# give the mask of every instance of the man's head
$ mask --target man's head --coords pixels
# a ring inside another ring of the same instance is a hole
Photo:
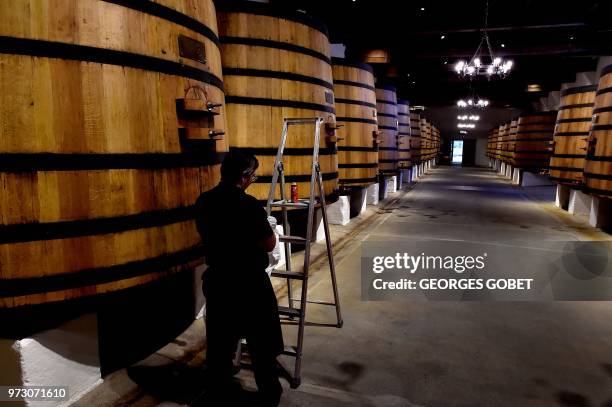
[[[256,178],[255,173],[259,165],[257,158],[251,154],[233,151],[226,154],[221,166],[221,181],[228,184],[235,185],[242,189],[246,189]]]

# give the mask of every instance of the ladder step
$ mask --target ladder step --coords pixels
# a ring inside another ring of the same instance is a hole
[[[298,355],[297,348],[293,346],[285,346],[283,351],[282,352],[283,356],[284,355],[295,357]]]
[[[285,235],[281,235],[279,236],[279,240],[282,244],[283,243],[306,244],[306,239],[302,237],[296,236]]]
[[[299,273],[286,271],[272,271],[271,276],[274,277],[287,278],[289,279],[304,280],[304,275],[303,273]]]
[[[308,208],[310,204],[308,199],[303,199],[296,202],[288,201],[284,200],[276,201],[272,202],[271,206],[274,207],[300,208]],[[316,206],[317,202],[315,202]]]
[[[301,315],[301,309],[291,308],[283,306],[278,306],[278,310],[280,315],[284,316],[293,317],[300,317]]]

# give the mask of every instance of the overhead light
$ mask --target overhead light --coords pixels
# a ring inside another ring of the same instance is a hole
[[[463,130],[460,130],[459,133],[462,134],[467,134],[467,131]]]
[[[527,92],[539,92],[542,90],[540,85],[538,84],[528,84],[527,88]]]
[[[474,129],[476,125],[473,123],[460,123],[456,126],[459,128],[463,128]]]
[[[463,121],[478,121],[480,118],[480,116],[476,115],[461,115],[457,116],[457,119]]]
[[[445,66],[447,63],[448,65],[448,61],[444,61]]]
[[[502,48],[505,48],[505,44],[503,42],[501,45]]]
[[[481,75],[486,76],[490,79],[496,77],[505,78],[512,68],[512,61],[502,60],[502,58],[494,55],[488,33],[487,19],[485,17],[485,25],[482,31],[480,42],[475,52],[469,61],[458,61],[455,67],[456,72],[462,77],[472,78]],[[485,15],[488,16],[489,12],[489,2],[486,3]],[[490,61],[488,62],[480,58],[484,55],[488,54]],[[505,47],[505,44],[501,44],[502,48]]]
[[[441,37],[441,39],[445,39],[445,35],[441,35],[440,39]]]
[[[457,103],[457,107],[462,108],[471,107],[484,108],[488,107],[489,103],[489,101],[485,99],[479,99],[470,98],[466,100],[461,99]],[[478,115],[478,119],[474,119],[479,121],[479,116]]]
[[[420,8],[421,11],[425,11],[425,8],[423,7]]]
[[[574,36],[570,36],[569,40],[570,38],[570,40],[574,40]]]

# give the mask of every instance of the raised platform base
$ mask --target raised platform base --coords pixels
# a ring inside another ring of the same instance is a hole
[[[410,168],[408,169],[403,169],[401,170],[401,174],[402,184],[410,184],[412,181],[412,169]]]
[[[590,216],[592,196],[586,194],[581,191],[577,190],[571,190],[570,195],[568,207],[568,212],[574,215]]]
[[[348,196],[340,196],[338,200],[334,203],[327,206],[328,223],[332,224],[340,225],[344,226],[350,222],[350,205]]]
[[[366,203],[369,205],[377,205],[379,201],[379,197],[380,193],[379,191],[380,187],[379,183],[377,183],[369,186],[366,190]]]
[[[98,329],[97,315],[92,313],[81,316],[52,329],[40,332],[30,337],[18,340],[0,339],[0,360],[2,364],[0,371],[0,381],[3,385],[26,386],[66,386],[68,390],[67,399],[60,403],[66,405],[91,389],[101,380],[101,370],[99,356]],[[20,405],[32,406],[49,404],[44,402],[28,401]]]
[[[556,193],[555,206],[561,209],[567,210],[569,205],[570,193],[570,187],[562,184],[558,184],[556,189]]]
[[[350,218],[358,216],[362,214],[366,211],[367,207],[367,187],[356,187],[351,189],[349,198],[350,204]]]
[[[589,223],[591,226],[600,228],[607,231],[612,231],[612,200],[593,196],[591,202],[591,207],[589,217]]]

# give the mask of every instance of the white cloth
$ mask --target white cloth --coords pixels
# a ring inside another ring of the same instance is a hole
[[[276,236],[276,244],[273,250],[268,253],[269,259],[269,265],[266,269],[267,274],[270,276],[272,272],[279,263],[281,259],[281,245],[279,241],[279,234],[277,230],[277,219],[271,216],[268,216],[268,221],[270,225]]]

